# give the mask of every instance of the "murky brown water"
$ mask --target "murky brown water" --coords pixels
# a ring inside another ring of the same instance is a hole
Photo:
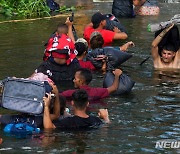
[[[152,65],[152,58],[141,66],[139,65],[141,61],[148,57],[150,52],[150,45],[154,35],[146,30],[148,23],[155,23],[160,21],[164,21],[170,18],[175,14],[180,14],[179,10],[180,4],[176,3],[177,4],[160,3],[161,12],[159,16],[155,17],[151,16],[147,17],[137,17],[133,19],[119,19],[128,30],[129,40],[133,40],[137,44],[135,48],[128,50],[133,54],[133,58],[123,64],[122,68],[124,72],[130,75],[132,79],[136,81],[135,86],[130,94],[117,97],[111,97],[98,104],[91,106],[91,110],[95,111],[97,107],[105,107],[109,109],[110,118],[112,122],[111,124],[94,131],[86,132],[62,132],[56,131],[42,133],[46,136],[44,139],[37,138],[23,139],[18,139],[6,136],[0,130],[0,136],[4,139],[4,143],[0,147],[0,153],[128,153],[132,152],[139,153],[179,153],[178,149],[155,149],[155,142],[160,139],[171,139],[180,140],[180,71],[176,70],[172,72],[158,71],[154,71]],[[64,16],[56,19],[40,20],[29,22],[10,23],[0,24],[0,35],[0,80],[8,76],[26,77],[30,75],[41,62],[44,48],[43,45],[54,30],[58,22],[66,21]],[[93,4],[91,0],[86,2],[94,9],[88,10],[82,14],[75,12],[75,26],[80,37],[82,36],[84,26],[90,22],[90,17],[95,11],[100,10],[104,13],[111,13],[111,3],[97,3]],[[91,86],[102,86],[102,75],[96,72]],[[114,45],[120,45],[124,42],[118,41]],[[69,4],[77,2],[72,0],[67,2]],[[87,1],[81,1],[83,4]]]

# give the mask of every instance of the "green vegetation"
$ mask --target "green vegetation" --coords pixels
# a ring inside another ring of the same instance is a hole
[[[27,17],[25,18],[34,17],[50,16],[50,10],[48,6],[46,4],[46,0],[1,0],[0,5],[0,14],[2,14],[6,16],[13,17],[11,16]],[[76,9],[74,7],[68,8],[65,6],[61,6],[59,10],[56,12],[60,12],[62,13]]]

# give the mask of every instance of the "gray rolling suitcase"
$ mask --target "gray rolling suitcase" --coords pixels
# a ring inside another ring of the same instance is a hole
[[[45,95],[45,88],[46,86],[44,81],[40,81],[30,80],[15,78],[7,77],[9,78],[4,79],[2,83],[3,83],[3,88],[2,95],[1,106],[7,109],[13,110],[25,113],[37,114],[41,114],[43,111],[43,98]]]

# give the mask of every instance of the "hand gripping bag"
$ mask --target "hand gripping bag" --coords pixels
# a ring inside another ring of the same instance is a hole
[[[122,51],[114,48],[112,47],[104,47],[104,50],[105,54],[108,58],[108,60],[109,64],[116,68],[117,67],[119,66],[133,56],[132,55],[132,54],[125,52]]]
[[[8,109],[17,111],[25,113],[37,114],[41,114],[43,111],[43,97],[45,96],[47,84],[48,84],[47,81],[39,81],[23,79],[9,77],[3,80],[3,90],[1,106]]]
[[[86,59],[87,57],[87,60],[91,61],[95,67],[99,69],[100,68],[102,67],[102,61],[98,60],[98,61],[94,59],[99,55],[106,55],[107,57],[107,61],[108,63],[106,64],[113,66],[115,68],[119,66],[133,56],[132,55],[132,54],[125,52],[119,50],[113,47],[105,47],[103,48],[97,48],[88,53]]]
[[[121,76],[119,78],[119,86],[117,90],[112,94],[115,95],[120,95],[125,93],[129,93],[133,87],[135,83],[135,82],[130,79],[130,77],[129,77],[125,74],[121,74]],[[110,87],[113,83],[114,82],[114,78],[115,78],[113,73],[109,71],[108,71],[105,76],[104,79],[103,83],[103,87],[106,88]]]
[[[97,48],[93,50],[88,52],[88,54],[86,56],[86,60],[91,61],[91,62],[94,66],[94,67],[98,69],[102,68],[102,61],[100,60],[96,60],[97,56],[100,55],[105,55],[104,49],[102,48]]]

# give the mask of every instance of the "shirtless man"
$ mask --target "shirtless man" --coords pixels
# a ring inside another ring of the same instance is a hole
[[[153,59],[154,64],[154,68],[159,69],[163,69],[161,68],[168,69],[176,69],[180,68],[180,53],[179,48],[177,51],[176,49],[173,44],[172,44],[169,42],[164,46],[161,52],[161,54],[160,56],[158,50],[158,45],[161,41],[162,39],[165,35],[174,25],[174,24],[165,29],[153,40],[152,44],[152,48],[151,52]]]

